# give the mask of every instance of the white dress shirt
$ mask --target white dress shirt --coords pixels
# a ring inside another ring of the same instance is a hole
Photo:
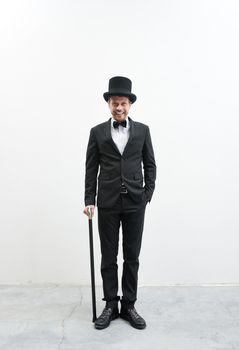
[[[114,128],[113,126],[113,122],[116,120],[113,118],[111,120],[111,134],[112,138],[122,156],[125,147],[127,143],[129,138],[130,128],[130,124],[127,116],[126,120],[127,124],[126,127],[124,127],[120,125],[119,126],[118,128]]]

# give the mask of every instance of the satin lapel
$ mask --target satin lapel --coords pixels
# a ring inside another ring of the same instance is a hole
[[[126,145],[123,153],[122,156],[126,153],[128,148],[129,148],[134,136],[135,128],[134,122],[129,116],[128,118],[130,122],[130,135],[128,141]]]
[[[118,149],[118,148],[114,142],[111,135],[111,117],[106,125],[106,129],[105,132],[107,139],[107,140],[117,152],[121,155]]]

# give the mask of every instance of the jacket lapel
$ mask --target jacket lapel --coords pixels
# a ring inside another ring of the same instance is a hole
[[[112,146],[115,150],[115,151],[121,155],[116,144],[114,142],[111,135],[111,117],[106,124],[106,128],[105,132],[106,134],[107,140]]]
[[[130,123],[130,135],[127,143],[124,149],[122,156],[125,155],[126,151],[127,153],[127,149],[131,146],[130,145],[132,142],[134,136],[135,128],[134,130],[135,126],[133,121],[129,116],[128,119]]]

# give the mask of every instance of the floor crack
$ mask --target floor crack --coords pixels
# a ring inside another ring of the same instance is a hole
[[[65,338],[65,322],[71,318],[77,308],[81,306],[82,302],[82,298],[83,298],[81,294],[80,302],[73,306],[68,315],[62,320],[61,325],[62,333],[61,338],[58,345],[58,350],[60,350],[62,344]]]

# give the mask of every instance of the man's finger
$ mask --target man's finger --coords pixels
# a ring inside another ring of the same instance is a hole
[[[83,212],[83,213],[89,217],[93,217],[94,213],[94,207],[86,207]]]
[[[83,212],[85,215],[89,216],[89,208],[85,208]]]
[[[94,213],[94,208],[92,207],[88,207],[88,209],[89,217],[92,218]]]

